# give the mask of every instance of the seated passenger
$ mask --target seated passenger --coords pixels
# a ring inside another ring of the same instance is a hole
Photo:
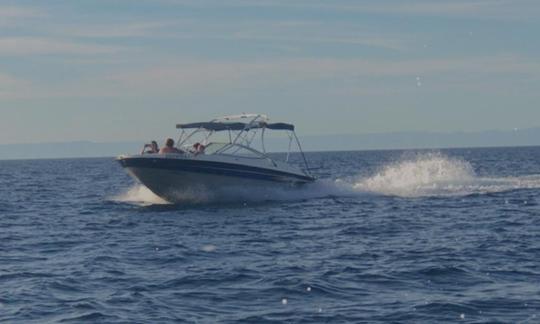
[[[178,149],[175,147],[174,146],[174,140],[170,138],[169,137],[166,141],[165,146],[159,150],[159,154],[180,153],[184,153],[183,151]]]
[[[193,153],[196,155],[204,153],[205,148],[206,147],[198,142],[193,145]]]
[[[141,155],[144,154],[154,154],[159,153],[160,150],[156,141],[152,141],[151,144],[145,144],[141,153]],[[148,149],[148,150],[145,149],[149,148]]]

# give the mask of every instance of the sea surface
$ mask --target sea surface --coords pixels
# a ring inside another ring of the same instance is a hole
[[[200,193],[185,197],[183,204],[168,204],[134,182],[112,158],[45,160],[0,161],[0,322],[13,323],[85,322],[98,323],[540,323],[540,147],[406,151],[371,151],[308,153],[308,158],[320,180],[316,184],[297,190],[256,190],[220,197]]]

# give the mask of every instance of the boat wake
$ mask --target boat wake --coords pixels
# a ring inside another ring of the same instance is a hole
[[[451,158],[439,153],[429,153],[420,155],[413,159],[404,160],[385,166],[373,176],[359,180],[352,186],[356,190],[392,196],[407,197],[428,197],[461,196],[492,193],[521,189],[531,189],[540,188],[540,175],[534,175],[515,177],[481,177],[477,176],[471,164],[463,159]]]
[[[463,196],[501,192],[522,189],[535,189],[540,188],[540,175],[534,175],[515,177],[483,177],[477,176],[471,164],[465,160],[449,157],[439,153],[430,153],[417,156],[411,159],[404,158],[399,161],[384,166],[372,176],[366,177],[354,177],[346,179],[321,179],[314,183],[298,188],[257,188],[233,187],[221,192],[209,192],[201,189],[184,192],[178,192],[177,197],[180,203],[184,202],[192,204],[227,202],[240,202],[287,201],[333,197],[356,197],[370,195],[380,195],[402,197],[407,198]],[[142,185],[136,185],[125,192],[113,198],[114,201],[142,205],[169,204],[158,196]]]

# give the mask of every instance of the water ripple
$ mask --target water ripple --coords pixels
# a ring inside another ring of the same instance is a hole
[[[324,164],[321,182],[300,192],[263,193],[245,201],[201,201],[178,205],[167,204],[135,184],[112,159],[89,159],[25,161],[0,161],[0,286],[0,322],[42,323],[47,322],[149,323],[168,322],[209,323],[389,323],[447,322],[484,323],[536,323],[540,314],[540,274],[537,261],[540,256],[540,148],[453,150],[441,152],[411,152],[393,151],[310,153],[308,157],[316,164]]]

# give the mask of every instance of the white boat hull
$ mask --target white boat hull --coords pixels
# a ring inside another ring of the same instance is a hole
[[[208,157],[198,159],[186,158],[179,156],[170,157],[154,156],[119,157],[121,164],[131,176],[144,185],[157,195],[170,202],[178,202],[204,196],[213,195],[224,198],[235,194],[240,199],[249,198],[250,193],[255,191],[260,193],[269,188],[292,188],[305,183],[312,182],[313,178],[308,177],[299,171],[295,173],[291,172],[292,169],[285,170],[278,165],[272,166],[266,166],[264,161],[253,161],[249,164],[233,163]]]

